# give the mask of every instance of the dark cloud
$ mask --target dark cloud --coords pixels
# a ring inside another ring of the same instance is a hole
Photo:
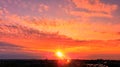
[[[16,46],[16,45],[5,42],[0,42],[0,47],[7,47],[5,46],[10,47],[16,47],[16,48],[21,46]]]
[[[120,32],[101,32],[99,33],[108,34],[115,34],[120,35]]]
[[[4,42],[0,42],[0,49],[4,49],[4,50],[8,49],[15,50],[13,49],[19,50],[23,48],[23,47],[15,45],[10,43]]]
[[[19,46],[5,42],[0,42],[0,59],[36,59],[43,58],[43,57],[39,55],[40,56],[38,56],[33,53],[27,52],[28,51],[24,51],[21,49],[25,47],[23,47]]]
[[[102,54],[93,54],[88,56],[88,58],[93,59],[104,59],[115,60],[119,60],[120,58],[120,54],[104,54],[100,53]]]
[[[0,53],[0,59],[34,59],[41,58],[39,55],[39,57],[29,53],[17,52],[6,52],[4,53]]]
[[[29,38],[48,38],[53,37],[53,38],[58,36],[57,33],[52,34],[50,33],[45,32],[47,33],[45,33],[36,29],[31,28],[19,25],[14,25],[10,24],[12,25],[0,25],[0,36],[3,37],[16,37]]]
[[[120,35],[120,32],[117,32],[118,35]]]

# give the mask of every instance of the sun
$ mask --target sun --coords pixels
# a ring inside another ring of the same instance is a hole
[[[66,64],[70,63],[70,58],[63,54],[65,53],[61,52],[63,51],[57,50],[55,53],[57,57],[58,61],[58,64]]]
[[[57,51],[56,54],[57,57],[62,58],[64,56],[62,52],[61,51]]]

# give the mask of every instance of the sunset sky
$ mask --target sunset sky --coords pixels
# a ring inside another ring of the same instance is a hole
[[[56,59],[55,53],[58,49],[59,50],[64,53],[64,54],[66,58],[77,59],[109,59],[120,60],[120,0],[0,0],[0,59]]]

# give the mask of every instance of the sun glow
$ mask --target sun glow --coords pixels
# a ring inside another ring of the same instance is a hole
[[[57,51],[56,53],[57,57],[62,58],[64,56],[62,52],[61,51]]]
[[[65,55],[64,52],[63,52],[59,50],[58,49],[55,53],[58,59],[58,65],[62,65],[70,63],[70,58]]]

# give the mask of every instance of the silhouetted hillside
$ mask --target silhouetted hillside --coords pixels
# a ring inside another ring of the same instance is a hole
[[[58,63],[58,60],[0,60],[0,67],[120,67],[120,61],[110,60],[72,60],[68,63],[65,64],[61,62],[62,63]]]

